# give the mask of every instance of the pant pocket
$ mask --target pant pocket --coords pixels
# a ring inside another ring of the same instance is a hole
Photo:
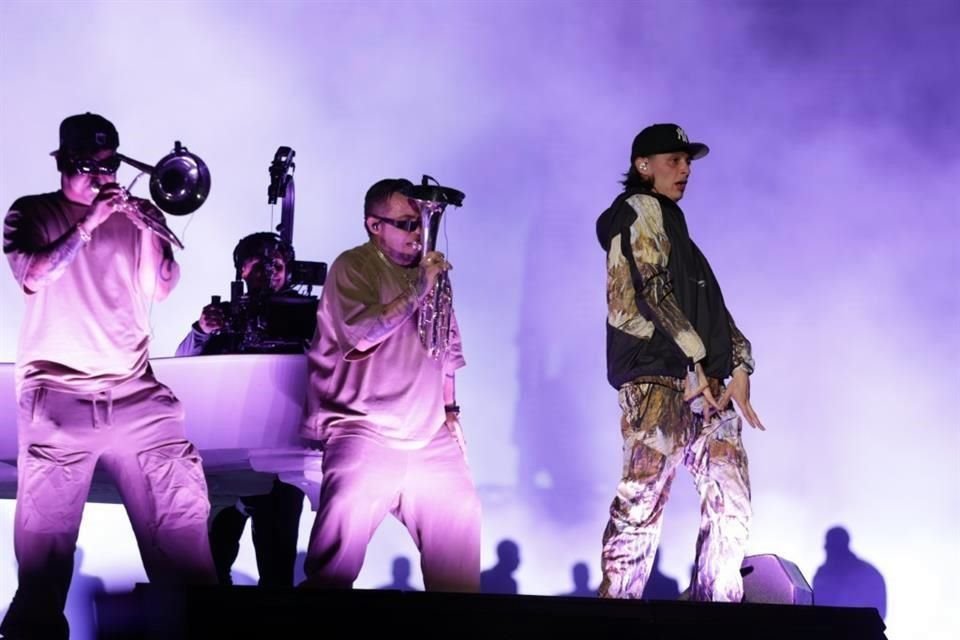
[[[89,452],[68,450],[50,445],[35,444],[28,447],[19,461],[23,469],[19,476],[18,499],[22,504],[24,529],[42,533],[59,533],[75,531],[86,500],[95,462]]]
[[[161,529],[171,529],[206,521],[209,513],[209,506],[206,483],[202,470],[201,459],[196,448],[189,441],[179,441],[159,446],[138,454],[138,461],[145,475],[150,493],[155,503],[156,521],[157,527]]]
[[[44,415],[44,409],[47,390],[45,387],[37,387],[23,392],[18,403],[18,409],[22,418],[25,418],[25,423],[32,424]]]

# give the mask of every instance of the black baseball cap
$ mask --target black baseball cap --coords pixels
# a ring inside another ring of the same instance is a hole
[[[88,112],[83,114],[69,116],[62,121],[59,131],[60,144],[58,149],[50,155],[62,154],[81,157],[89,157],[104,149],[116,150],[119,145],[119,135],[114,125],[107,119],[99,115]]]
[[[631,163],[638,157],[646,157],[657,154],[684,151],[689,154],[691,160],[702,158],[709,153],[709,147],[702,143],[691,143],[685,131],[678,125],[670,123],[663,123],[649,126],[642,130],[634,139],[631,152]]]

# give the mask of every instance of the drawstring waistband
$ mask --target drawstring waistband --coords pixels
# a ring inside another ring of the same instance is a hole
[[[102,398],[105,402],[103,403],[105,410],[105,420],[102,422],[107,426],[112,426],[112,417],[113,407],[112,390],[107,390],[91,395],[93,422],[94,428],[100,428],[101,422],[99,418],[98,403],[98,398]]]

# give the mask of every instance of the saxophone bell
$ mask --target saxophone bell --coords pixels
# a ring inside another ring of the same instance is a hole
[[[452,289],[447,271],[442,271],[438,276],[434,286],[421,305],[418,314],[418,331],[421,341],[430,357],[437,360],[442,359],[449,348],[450,330],[452,314]],[[464,193],[455,189],[441,186],[432,176],[423,175],[421,184],[409,187],[404,193],[418,206],[422,221],[421,243],[417,243],[421,252],[421,259],[436,248],[437,234],[442,216],[448,205],[461,206],[464,198]]]

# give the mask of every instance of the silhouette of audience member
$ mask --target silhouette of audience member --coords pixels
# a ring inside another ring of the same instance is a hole
[[[97,636],[96,609],[96,598],[100,595],[105,593],[105,585],[102,579],[98,577],[82,573],[84,554],[82,548],[77,547],[74,560],[74,574],[71,581],[65,608],[65,614],[69,623],[71,640],[95,640]]]
[[[411,563],[409,559],[403,556],[398,556],[393,559],[392,566],[392,582],[377,588],[381,589],[405,591],[413,591],[417,589],[409,582],[411,572]]]
[[[850,549],[850,536],[845,528],[837,526],[826,531],[825,541],[826,561],[817,570],[813,578],[814,601],[817,605],[852,607],[873,607],[884,619],[886,612],[886,588],[883,576],[874,566],[856,556]]]
[[[519,567],[520,561],[519,547],[513,540],[505,539],[498,543],[497,548],[498,561],[495,566],[481,573],[481,592],[495,594],[518,594],[518,585],[512,574]]]
[[[649,578],[642,593],[642,599],[647,600],[678,600],[680,593],[678,581],[662,573],[659,568],[660,560],[660,551],[658,549],[655,555],[653,564]]]
[[[562,595],[570,597],[597,597],[598,589],[589,586],[590,577],[588,565],[582,561],[574,564],[571,571],[574,587],[573,591]]]

